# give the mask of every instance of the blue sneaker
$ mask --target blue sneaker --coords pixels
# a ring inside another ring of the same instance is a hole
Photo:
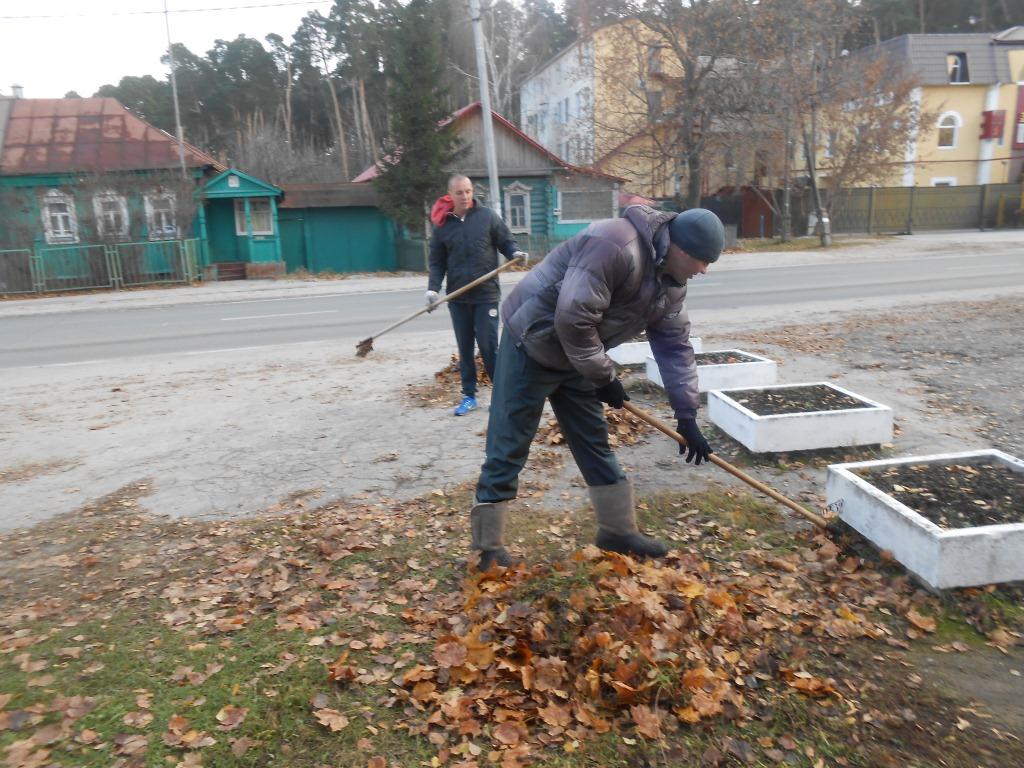
[[[464,396],[463,400],[460,403],[454,410],[454,416],[462,416],[473,410],[477,409],[478,406],[475,397],[471,396]]]

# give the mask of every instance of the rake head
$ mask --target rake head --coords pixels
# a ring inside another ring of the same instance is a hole
[[[361,358],[367,356],[373,349],[373,337],[369,337],[357,343],[356,355]]]

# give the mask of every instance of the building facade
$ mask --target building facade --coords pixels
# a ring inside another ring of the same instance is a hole
[[[910,70],[920,84],[913,96],[915,105],[924,113],[936,116],[930,125],[924,125],[908,146],[904,163],[887,182],[894,186],[953,186],[1013,183],[1020,180],[1024,161],[1024,27],[1014,27],[996,35],[984,33],[907,35],[884,42],[875,51]]]

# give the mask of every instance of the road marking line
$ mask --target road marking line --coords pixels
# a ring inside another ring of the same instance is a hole
[[[220,318],[221,321],[233,321],[283,317],[303,316],[310,315],[336,313],[340,310],[333,309],[331,310],[309,311],[305,312],[285,313],[270,314],[247,316],[232,317]]]

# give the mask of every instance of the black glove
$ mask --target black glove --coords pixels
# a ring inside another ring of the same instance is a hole
[[[616,377],[612,381],[605,385],[596,388],[595,393],[598,399],[614,408],[621,409],[626,401],[630,399],[625,390],[620,380]]]
[[[679,451],[680,455],[687,453],[685,461],[689,463],[695,459],[695,465],[699,465],[703,462],[707,462],[713,451],[698,427],[695,419],[679,419],[677,423],[677,431],[686,441],[686,446],[680,444]]]

